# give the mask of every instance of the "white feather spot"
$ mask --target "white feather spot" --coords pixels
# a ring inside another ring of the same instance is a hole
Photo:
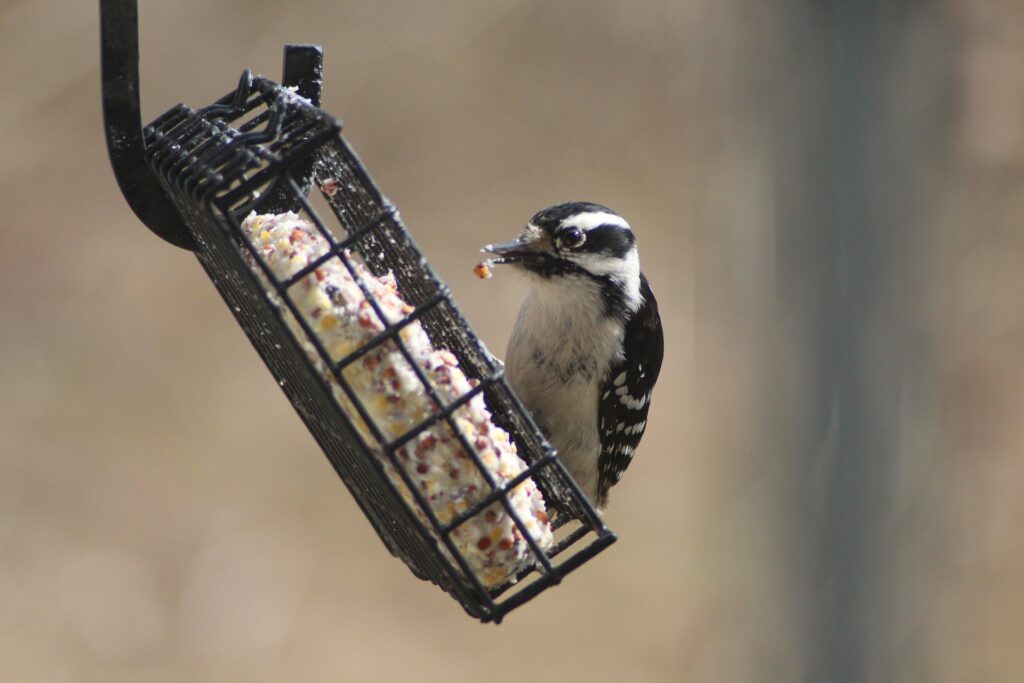
[[[622,386],[626,379],[626,372],[624,371],[618,375],[614,380],[614,386]]]
[[[620,396],[619,400],[621,404],[632,410],[640,410],[647,402],[649,395],[636,399],[624,392],[617,390],[616,394]]]
[[[569,216],[560,223],[560,227],[565,227],[571,225],[585,231],[592,229],[601,225],[611,224],[619,226],[623,228],[629,229],[629,226],[625,219],[616,214],[602,211],[594,211],[576,214]]]

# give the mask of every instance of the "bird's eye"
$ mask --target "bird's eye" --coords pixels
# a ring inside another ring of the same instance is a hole
[[[565,248],[574,249],[579,247],[586,241],[586,236],[584,232],[578,228],[573,227],[562,230],[558,233],[557,238],[559,245]]]

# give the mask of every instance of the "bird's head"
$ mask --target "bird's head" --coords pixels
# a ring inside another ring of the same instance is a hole
[[[508,242],[489,244],[482,250],[496,256],[490,261],[497,265],[511,265],[548,284],[596,284],[606,290],[611,287],[620,289],[628,309],[638,303],[640,274],[635,237],[626,220],[605,206],[587,202],[570,202],[556,205],[543,210],[533,216],[516,239]]]

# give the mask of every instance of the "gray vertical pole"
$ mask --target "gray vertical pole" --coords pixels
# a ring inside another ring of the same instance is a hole
[[[901,142],[887,149],[880,143],[894,133],[892,120],[887,116],[886,53],[907,29],[902,3],[865,2],[830,1],[821,5],[825,88],[824,129],[818,214],[823,219],[822,282],[825,297],[817,343],[822,362],[815,393],[830,410],[834,433],[834,451],[823,469],[824,497],[816,519],[816,594],[809,653],[809,680],[834,682],[877,680],[888,679],[869,640],[869,633],[879,644],[889,641],[891,558],[884,531],[889,504],[886,487],[895,453],[900,379],[904,353],[896,256],[904,251],[906,220],[900,198],[887,192],[881,180],[900,154],[912,153]],[[911,191],[908,177],[889,179],[898,195]]]
[[[816,61],[806,108],[791,107],[803,115],[784,123],[784,139],[799,139],[797,201],[783,202],[779,218],[780,299],[796,307],[807,356],[793,360],[809,364],[809,382],[802,399],[803,433],[795,438],[794,473],[802,499],[796,507],[804,555],[807,634],[804,673],[808,683],[836,683],[891,680],[896,560],[890,534],[894,467],[899,454],[901,401],[910,360],[907,287],[913,264],[912,238],[920,180],[928,174],[927,134],[941,118],[941,112],[911,106],[915,83],[910,54],[916,23],[932,11],[929,3],[910,0],[824,0],[797,2],[801,24],[792,38],[806,38],[795,50]]]

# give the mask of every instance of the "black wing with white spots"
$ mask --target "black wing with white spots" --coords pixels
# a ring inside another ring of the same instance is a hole
[[[643,301],[640,307],[625,325],[624,352],[622,361],[613,365],[608,375],[601,384],[599,398],[599,427],[601,443],[601,452],[599,458],[598,507],[605,505],[610,487],[617,483],[628,466],[644,433],[653,389],[660,372],[664,348],[662,327],[657,304],[646,277],[641,274],[641,294]]]

